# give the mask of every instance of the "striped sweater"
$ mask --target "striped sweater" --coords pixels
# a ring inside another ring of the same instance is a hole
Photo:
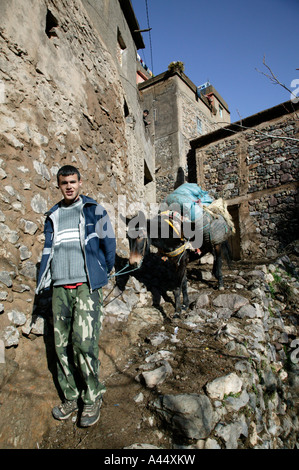
[[[51,264],[51,273],[54,286],[74,284],[87,281],[83,252],[81,247],[79,229],[80,213],[82,209],[82,200],[80,197],[78,201],[68,206],[62,204],[59,210],[58,232],[55,241],[53,258]]]

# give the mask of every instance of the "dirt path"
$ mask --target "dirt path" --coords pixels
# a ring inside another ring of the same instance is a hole
[[[2,387],[0,410],[0,448],[81,449],[121,449],[136,443],[145,443],[166,449],[172,447],[175,440],[161,424],[153,412],[150,405],[153,399],[161,394],[174,393],[200,393],[207,382],[234,370],[234,364],[239,358],[229,353],[215,336],[215,330],[212,325],[207,324],[197,329],[188,327],[181,319],[174,318],[174,307],[172,299],[168,297],[162,304],[164,317],[161,321],[140,330],[137,335],[132,335],[132,325],[128,322],[105,323],[101,337],[101,379],[105,382],[107,391],[104,396],[100,421],[90,429],[79,428],[76,417],[65,422],[59,422],[52,418],[51,409],[59,400],[54,380],[55,376],[53,369],[53,346],[50,335],[22,340],[22,348],[18,347],[14,353],[15,357],[7,358],[11,363],[20,365]],[[147,388],[142,382],[136,380],[147,357],[161,349],[166,349],[174,355],[171,363],[172,373],[162,384],[152,389]],[[219,295],[219,291],[215,289],[215,279],[203,283],[198,277],[198,268],[191,263],[188,269],[191,301],[201,293],[207,292],[212,297]],[[225,293],[230,293],[235,285],[238,271],[252,270],[257,263],[253,261],[249,263],[235,263],[230,271],[225,267]],[[151,342],[151,337],[162,332],[168,339],[158,346]],[[177,342],[170,342],[176,326],[178,329]],[[244,296],[251,297],[245,286],[239,293]],[[142,401],[136,401],[137,396],[142,397]],[[143,309],[153,308],[150,304]]]
[[[172,300],[163,304],[163,313],[169,318],[161,324],[155,325],[141,331],[137,341],[132,344],[130,336],[130,326],[122,323],[118,325],[106,325],[102,333],[101,349],[102,373],[107,389],[103,402],[100,421],[93,427],[87,430],[79,428],[76,422],[68,421],[52,429],[41,443],[41,447],[46,448],[115,449],[121,449],[136,443],[147,443],[158,447],[171,448],[173,436],[166,434],[165,429],[159,430],[160,424],[150,408],[151,401],[160,394],[175,393],[199,393],[207,382],[234,370],[233,366],[237,359],[230,356],[221,344],[215,338],[213,329],[206,328],[204,335],[198,331],[187,327],[180,319],[173,318],[174,308]],[[151,344],[149,338],[162,332],[169,337],[173,335],[175,327],[178,327],[178,343],[163,342],[163,348],[173,352],[174,360],[170,363],[174,371],[165,382],[156,388],[151,390],[136,380],[141,365],[145,363],[145,358],[162,348]],[[217,282],[213,279],[208,284],[197,280],[194,271],[197,267],[196,263],[189,266],[189,276],[191,284],[196,288],[193,295],[197,297],[199,287],[201,294],[205,291],[219,296],[219,291],[214,289]],[[134,398],[143,393],[143,399],[141,403],[136,403]],[[231,280],[227,276],[226,288],[228,293]],[[224,273],[229,274],[226,267]]]

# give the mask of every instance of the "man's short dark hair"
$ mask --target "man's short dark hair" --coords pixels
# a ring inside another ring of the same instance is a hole
[[[60,168],[57,173],[57,182],[59,185],[59,176],[69,176],[75,174],[79,175],[78,176],[78,180],[80,181],[81,180],[81,176],[79,170],[75,167],[71,165],[65,165]]]

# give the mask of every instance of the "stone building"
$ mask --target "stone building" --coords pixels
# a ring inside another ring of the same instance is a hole
[[[154,202],[156,198],[154,176],[155,172],[154,155],[154,150],[148,135],[144,129],[142,111],[140,104],[141,99],[136,85],[142,69],[145,80],[151,76],[142,68],[137,60],[137,50],[145,48],[138,22],[135,16],[130,0],[81,0],[89,16],[95,29],[102,39],[113,60],[121,85],[123,113],[125,120],[125,140],[128,146],[126,156],[130,163],[129,179],[133,181],[141,192],[142,198],[145,202]]]
[[[13,309],[22,313],[29,318],[32,313],[37,269],[43,245],[43,225],[46,211],[62,197],[55,181],[58,167],[70,163],[79,167],[82,174],[84,193],[94,198],[106,207],[113,221],[117,237],[119,232],[119,200],[122,196],[122,212],[132,203],[155,200],[154,157],[151,143],[144,129],[140,96],[136,85],[137,65],[136,57],[138,49],[144,47],[138,24],[129,0],[27,0],[3,0],[0,4],[0,136],[0,177],[1,181],[0,218],[0,311],[5,313]],[[6,315],[0,315],[0,330],[10,323]],[[119,237],[118,249],[122,250],[124,237]]]
[[[228,199],[237,223],[240,241],[237,256],[274,255],[282,244],[287,242],[298,225],[294,218],[297,183],[297,141],[292,140],[298,133],[298,118],[287,104],[246,119],[239,128],[238,122],[227,127],[230,112],[225,102],[212,87],[199,90],[183,72],[167,72],[151,78],[136,61],[137,51],[144,46],[130,0],[2,0],[0,4],[0,135],[0,177],[1,181],[0,204],[0,313],[13,309],[23,313],[29,320],[33,309],[36,275],[43,245],[43,225],[46,211],[61,197],[56,182],[57,169],[63,164],[74,163],[82,172],[84,193],[101,202],[108,209],[118,237],[118,214],[137,202],[154,202],[159,201],[188,175],[205,188]],[[118,239],[118,249],[126,257],[124,238],[123,234]],[[144,126],[142,112],[146,108],[150,110],[149,126]],[[0,315],[0,330],[10,324],[7,315]],[[120,196],[125,207],[119,206]]]
[[[167,193],[171,192],[175,186],[182,183],[188,174],[187,157],[190,150],[190,140],[213,131],[231,122],[228,105],[209,82],[198,88],[182,71],[173,69],[142,82],[138,86],[143,102],[144,109],[150,110],[148,120],[150,124],[147,129],[155,148],[157,201],[161,202]]]
[[[195,182],[217,198],[222,197],[226,200],[235,222],[237,233],[232,243],[234,258],[274,258],[289,243],[298,238],[298,183],[299,103],[286,102],[223,128],[191,141],[192,151],[189,156],[189,182]]]

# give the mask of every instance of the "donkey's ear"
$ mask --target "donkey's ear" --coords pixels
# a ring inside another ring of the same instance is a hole
[[[146,219],[146,216],[144,212],[140,210],[138,212],[137,218],[138,216],[138,220],[142,222],[143,223],[145,223]]]
[[[123,223],[124,222],[127,226],[131,220],[131,218],[126,217],[121,214],[119,216]]]

